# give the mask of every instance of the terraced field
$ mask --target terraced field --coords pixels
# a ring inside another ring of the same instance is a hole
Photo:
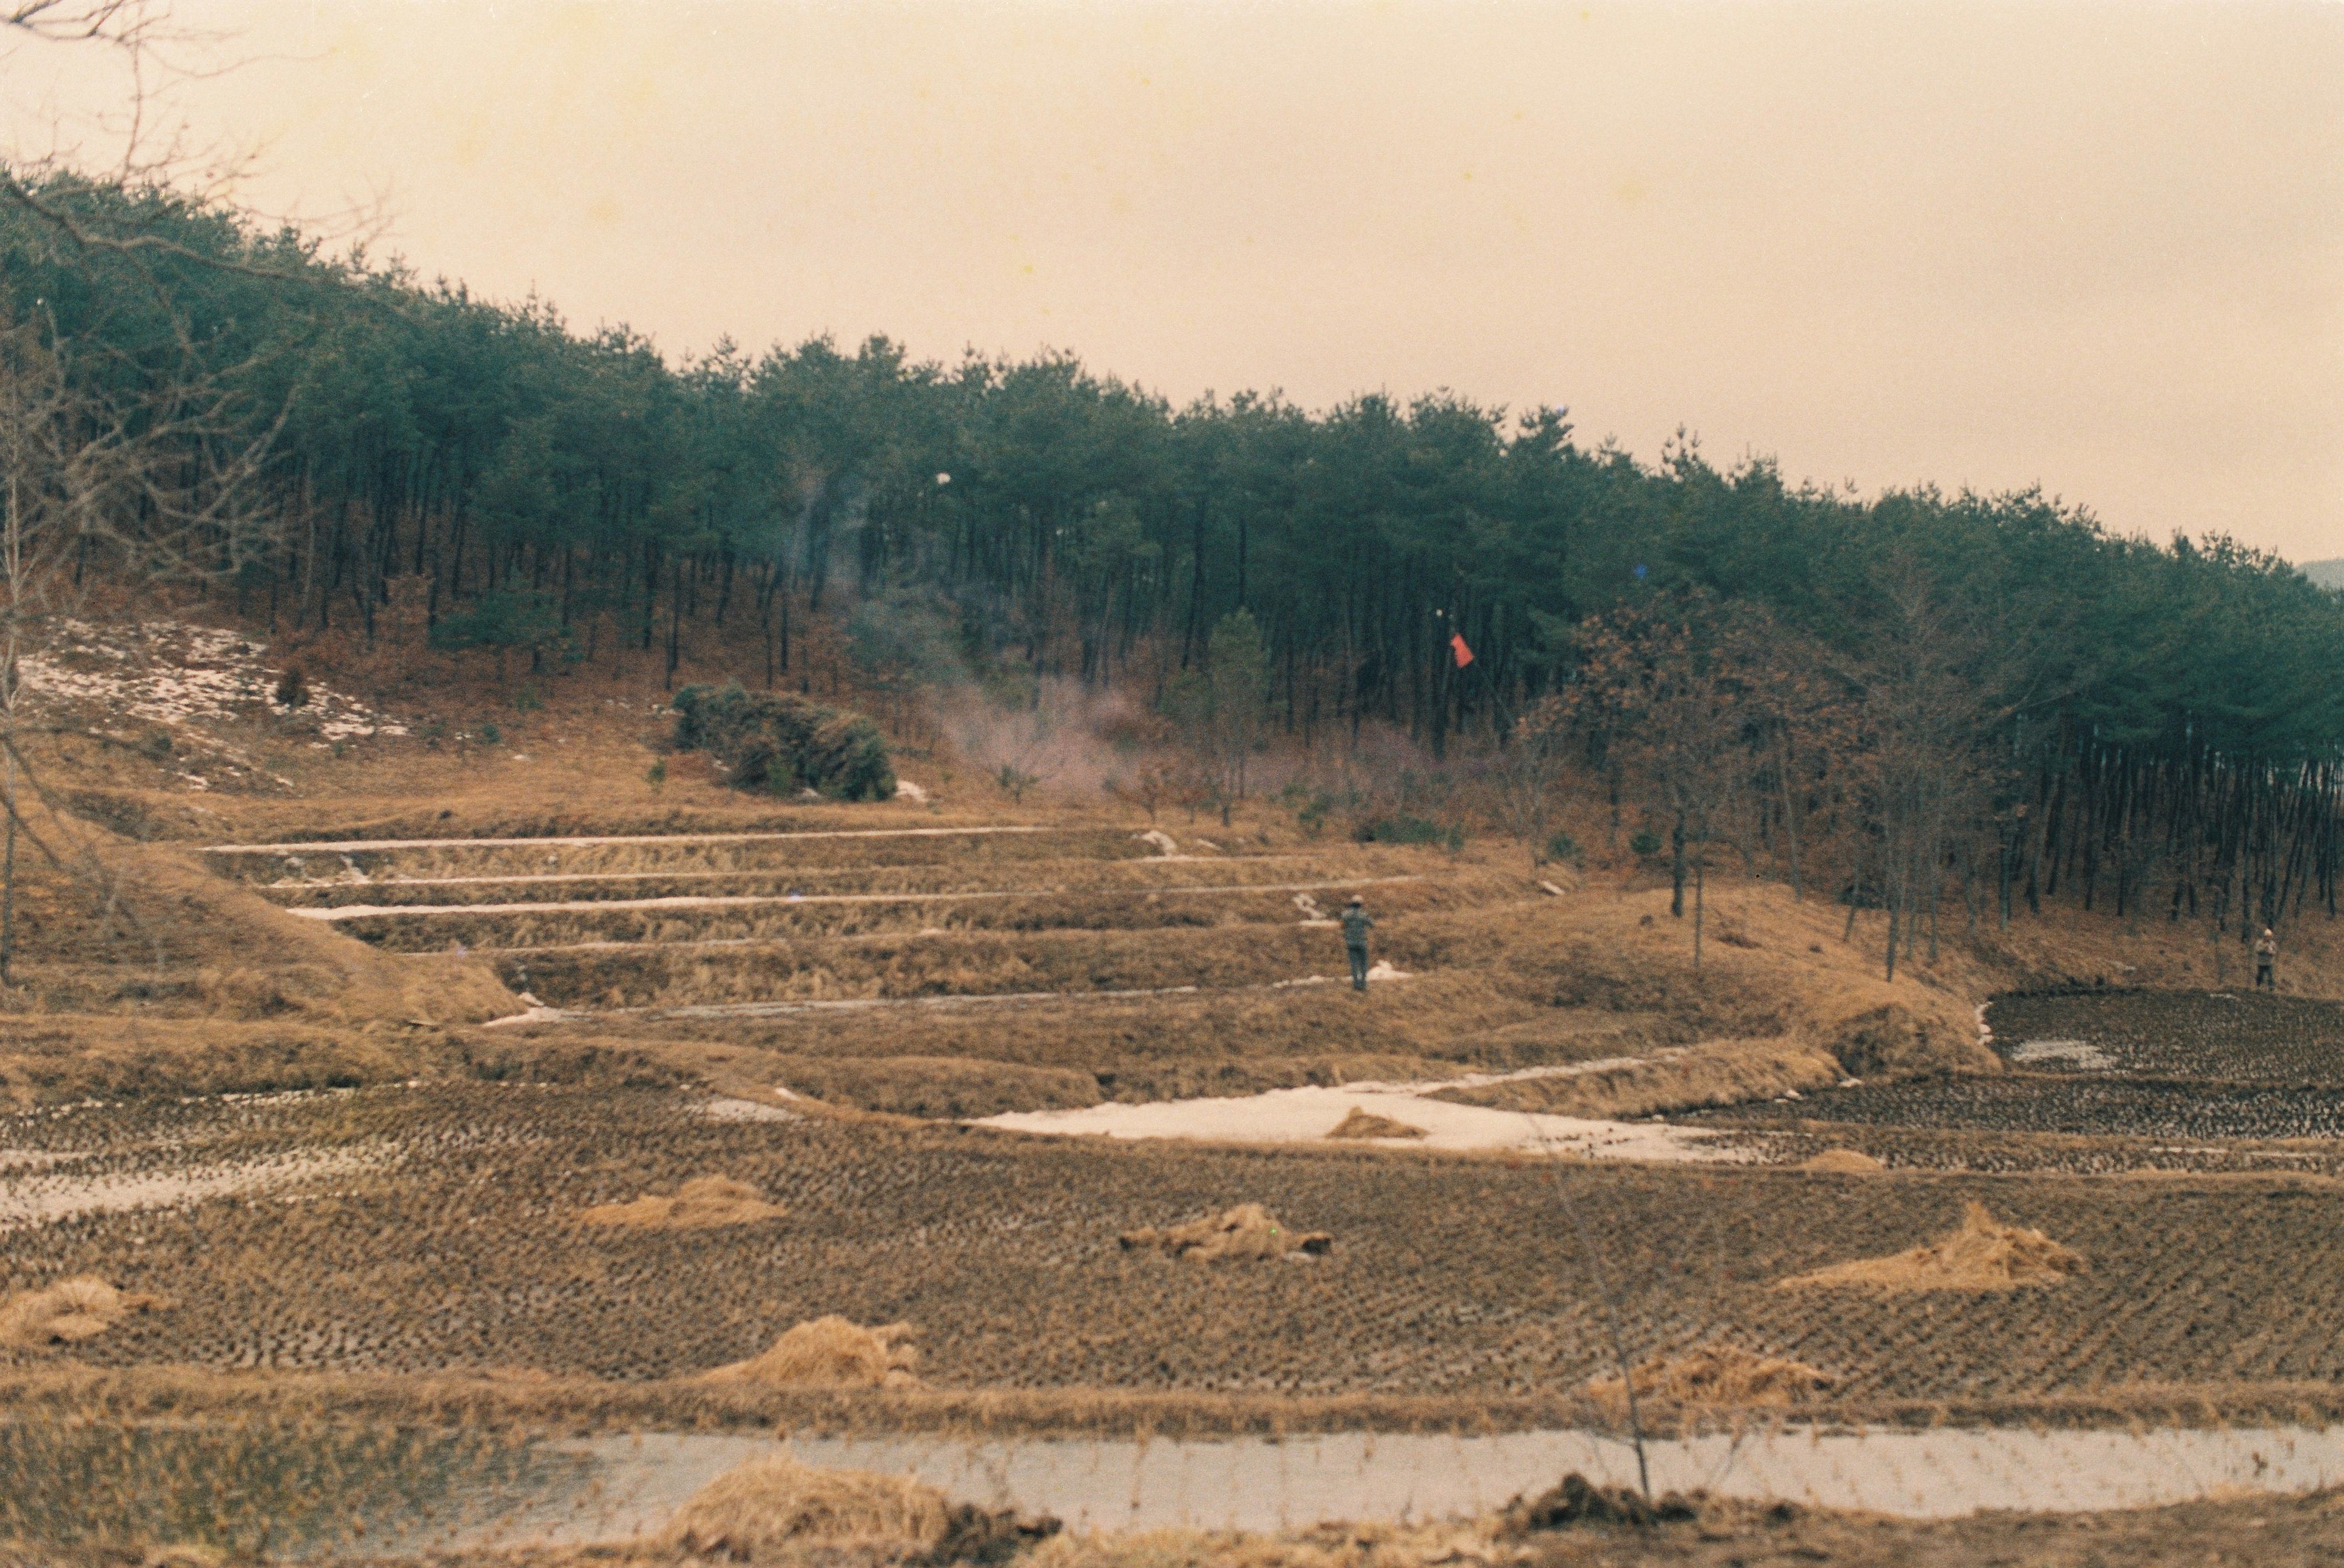
[[[491,958],[507,980],[553,1006],[587,1011],[791,1002],[1267,986],[1339,972],[1342,957],[1328,917],[1350,895],[1372,895],[1382,916],[1398,918],[1521,895],[1520,879],[1467,874],[1426,878],[1420,859],[1364,852],[1235,855],[1180,850],[1168,835],[1000,824],[995,825],[500,839],[363,840],[208,848],[212,862],[288,911],[397,953],[472,951]]]

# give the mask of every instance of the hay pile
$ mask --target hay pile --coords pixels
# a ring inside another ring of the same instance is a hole
[[[1209,1216],[1167,1229],[1142,1228],[1122,1234],[1118,1239],[1124,1250],[1157,1249],[1177,1257],[1198,1261],[1277,1259],[1297,1254],[1322,1257],[1332,1249],[1329,1232],[1297,1232],[1283,1226],[1258,1203],[1244,1203],[1216,1216]]]
[[[791,1560],[804,1547],[853,1546],[903,1554],[929,1553],[945,1539],[952,1514],[943,1494],[910,1477],[808,1467],[779,1453],[749,1462],[704,1486],[676,1512],[662,1537],[670,1550],[737,1563]]]
[[[1889,1257],[1852,1261],[1778,1281],[1777,1289],[1864,1287],[1892,1291],[1948,1290],[1993,1291],[2057,1284],[2084,1269],[2084,1259],[2038,1230],[1999,1223],[1980,1203],[1970,1201],[1960,1229],[1939,1241]]]
[[[1670,1358],[1656,1357],[1633,1368],[1630,1375],[1637,1399],[1694,1405],[1744,1407],[1783,1407],[1801,1403],[1840,1381],[1835,1375],[1799,1361],[1760,1355],[1730,1344],[1712,1344]],[[1590,1381],[1588,1392],[1601,1403],[1625,1409],[1623,1381],[1616,1376]]]
[[[1801,1163],[1797,1168],[1806,1172],[1858,1175],[1878,1174],[1887,1169],[1883,1161],[1860,1151],[1843,1148],[1833,1148],[1818,1152]]]
[[[18,1292],[0,1304],[0,1349],[38,1349],[83,1342],[108,1330],[131,1314],[167,1305],[159,1297],[120,1290],[96,1276],[76,1276],[40,1290]]]
[[[1368,1112],[1355,1106],[1325,1137],[1331,1139],[1413,1138],[1427,1136],[1425,1129],[1382,1116]]]
[[[710,1175],[685,1181],[673,1197],[646,1196],[629,1203],[599,1205],[581,1211],[580,1222],[592,1226],[676,1229],[712,1229],[783,1217],[786,1209],[766,1202],[757,1189],[743,1182]]]
[[[861,1327],[834,1314],[794,1325],[764,1352],[748,1360],[719,1367],[703,1375],[710,1381],[747,1382],[771,1388],[835,1387],[915,1387],[916,1348],[903,1342],[915,1332],[911,1324],[899,1322],[873,1328]]]

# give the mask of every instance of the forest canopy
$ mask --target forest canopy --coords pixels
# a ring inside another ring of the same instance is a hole
[[[729,342],[672,363],[625,326],[575,331],[544,301],[495,302],[358,254],[340,258],[166,189],[127,190],[56,174],[0,216],[0,327],[123,423],[177,384],[208,388],[211,415],[177,438],[188,475],[254,468],[243,504],[219,510],[187,566],[278,627],[370,627],[400,582],[455,643],[520,626],[531,649],[666,648],[671,676],[681,627],[738,615],[763,629],[768,684],[791,666],[791,616],[869,605],[860,635],[905,680],[1001,669],[1163,692],[1207,660],[1214,628],[1240,610],[1258,626],[1269,723],[1309,744],[1389,723],[1440,754],[1459,736],[1500,743],[1579,674],[1597,617],[1702,603],[1763,613],[1771,641],[1871,706],[1870,733],[1891,734],[1880,693],[1904,692],[1911,713],[1962,693],[1907,768],[1924,779],[1955,743],[1982,783],[1942,809],[2000,836],[2006,866],[2109,835],[2267,842],[2266,907],[2313,884],[2332,905],[2339,760],[2344,749],[2344,601],[2276,558],[2221,539],[2137,541],[2043,495],[1894,491],[1871,500],[1788,481],[1764,459],[1720,469],[1682,436],[1655,465],[1577,440],[1564,408],[1503,410],[1443,392],[1406,401],[1369,393],[1315,413],[1252,391],[1180,406],[1061,354],[925,362],[877,337],[848,351],[824,337],[752,354]],[[1943,865],[1945,843],[1933,826],[1912,853]]]

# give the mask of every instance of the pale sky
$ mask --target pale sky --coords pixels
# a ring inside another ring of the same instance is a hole
[[[2127,532],[2224,531],[2299,560],[2344,551],[2344,5],[2278,5],[1351,4],[469,4],[181,0],[177,15],[231,35],[217,51],[250,62],[178,97],[197,139],[257,147],[256,203],[317,213],[384,196],[388,249],[499,298],[539,291],[581,327],[625,320],[669,351],[885,332],[924,358],[1056,347],[1172,398],[1272,387],[1315,409],[1365,389],[1570,406],[1583,440],[1612,437],[1649,460],[1682,423],[1718,462],[1772,453],[1792,480],[1996,490],[2038,483]],[[82,77],[40,92],[22,52],[7,65],[17,106],[70,99]]]

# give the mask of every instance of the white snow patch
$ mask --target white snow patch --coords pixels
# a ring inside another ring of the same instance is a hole
[[[1056,830],[1044,825],[981,825],[974,826],[846,830],[753,831],[650,835],[321,841],[209,845],[201,849],[209,854],[298,854],[315,852],[371,852],[410,849],[547,847],[621,845],[672,845],[832,839],[852,839],[1045,833]]]
[[[678,895],[631,899],[394,905],[287,906],[287,913],[311,920],[334,921],[381,916],[546,913],[581,913],[598,911],[791,905],[860,905],[971,901],[1051,895],[1056,889],[1010,889],[953,893],[901,893],[840,895]],[[1420,880],[1412,875],[1347,882],[1120,888],[1105,890],[1107,895],[1210,895],[1288,892],[1296,888],[1325,890]],[[1387,964],[1370,971],[1370,978],[1408,978]],[[289,883],[280,880],[277,886],[334,885],[311,882]],[[357,881],[369,880],[351,867]],[[507,879],[480,878],[483,883]]]
[[[45,1224],[80,1215],[188,1205],[213,1197],[278,1188],[298,1181],[379,1168],[389,1163],[397,1150],[388,1140],[341,1151],[299,1150],[262,1159],[183,1167],[178,1168],[85,1176],[23,1175],[0,1179],[0,1230]]]
[[[108,626],[66,618],[52,624],[59,635],[46,651],[24,657],[19,665],[24,689],[42,709],[86,710],[100,720],[126,718],[184,727],[299,711],[316,719],[319,736],[329,741],[408,733],[408,727],[321,683],[308,683],[309,703],[301,710],[282,709],[273,699],[281,671],[264,663],[264,649],[238,633],[166,620]],[[239,771],[260,772],[249,759],[211,738],[203,737],[209,748],[222,752]]]
[[[710,1121],[723,1123],[761,1123],[798,1121],[803,1119],[803,1114],[781,1107],[733,1097],[718,1097],[704,1102],[698,1109],[699,1117]],[[776,1091],[787,1096],[788,1090]]]
[[[1009,1113],[975,1120],[973,1125],[1044,1135],[1192,1139],[1270,1144],[1318,1143],[1354,1108],[1422,1128],[1426,1137],[1408,1140],[1408,1147],[1457,1151],[1501,1150],[1608,1159],[1741,1164],[1755,1158],[1750,1150],[1715,1142],[1722,1136],[1708,1130],[1491,1109],[1425,1098],[1428,1091],[1453,1086],[1434,1082],[1407,1086],[1311,1087],[1274,1090],[1249,1097],[1128,1104],[1113,1103],[1076,1109]]]
[[[915,804],[926,804],[930,798],[928,793],[921,786],[907,780],[898,779],[894,798]]]
[[[1177,842],[1161,830],[1151,829],[1134,836],[1139,841],[1149,845],[1159,855],[1169,856],[1177,855],[1178,851]]]
[[[2042,1038],[2021,1042],[2012,1052],[2011,1060],[2018,1064],[2060,1063],[2083,1070],[2105,1070],[2116,1068],[2119,1064],[2098,1047],[2081,1040],[2059,1038]]]

